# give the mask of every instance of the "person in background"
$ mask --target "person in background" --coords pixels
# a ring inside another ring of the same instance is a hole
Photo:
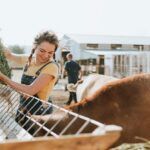
[[[47,108],[41,101],[37,101],[37,99],[36,98],[38,98],[44,101],[48,101],[50,95],[52,91],[57,80],[58,74],[58,67],[55,61],[54,60],[55,53],[57,49],[58,45],[58,39],[54,32],[46,31],[41,33],[40,33],[35,37],[33,45],[33,48],[29,57],[26,57],[22,55],[16,55],[7,50],[4,52],[6,57],[9,61],[13,61],[20,64],[25,64],[23,74],[21,79],[21,83],[18,83],[13,81],[0,72],[0,78],[3,82],[11,87],[17,91],[28,94],[28,95],[37,97],[34,99],[30,97],[21,96],[20,101],[20,105],[17,112],[16,121],[18,120],[19,116],[19,111],[23,111],[26,110],[30,115],[34,114],[38,115],[43,114],[43,112],[47,113],[51,113],[52,112],[52,108]]]
[[[82,74],[80,65],[76,62],[73,60],[73,55],[70,53],[69,53],[66,55],[67,61],[65,64],[64,69],[64,74],[66,73],[68,77],[68,84],[73,83],[71,84],[76,84],[78,80],[80,80],[82,78]],[[71,105],[70,104],[72,101],[73,99],[76,103],[77,102],[76,93],[74,92],[69,92],[69,99],[66,103],[67,105]]]
[[[76,84],[70,83],[67,85],[67,90],[71,93],[73,93],[71,94],[76,96],[76,92],[78,85],[82,83],[84,81],[82,80],[78,80]],[[77,102],[77,98],[75,96],[75,99],[73,99],[76,104]]]

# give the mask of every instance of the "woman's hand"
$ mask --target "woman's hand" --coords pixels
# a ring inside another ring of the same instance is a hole
[[[7,78],[9,77],[5,76],[1,71],[0,73],[0,83],[3,84],[7,84],[6,81],[7,83]]]
[[[4,51],[4,54],[7,60],[8,59],[10,61],[12,61],[22,66],[25,65],[28,59],[28,56],[21,54],[15,54],[12,52],[10,52],[12,51],[6,48]]]
[[[5,49],[4,52],[5,57],[8,59],[10,59],[12,57],[12,53],[9,49]]]
[[[3,81],[4,81],[4,80],[6,77],[4,74],[0,72],[0,80]]]

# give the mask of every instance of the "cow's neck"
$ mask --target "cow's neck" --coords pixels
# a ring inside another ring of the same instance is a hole
[[[68,109],[76,113],[84,116],[89,117],[91,118],[93,111],[92,106],[91,106],[93,103],[93,101],[90,101],[86,99],[76,104],[74,104],[68,107]]]

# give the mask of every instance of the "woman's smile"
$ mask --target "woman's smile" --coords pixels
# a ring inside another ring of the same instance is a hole
[[[53,59],[53,56],[55,52],[55,45],[47,42],[45,42],[47,41],[43,42],[37,47],[36,52],[36,64],[46,63],[47,62],[52,59]]]

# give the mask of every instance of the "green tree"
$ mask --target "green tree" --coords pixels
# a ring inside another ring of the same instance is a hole
[[[9,48],[13,53],[18,54],[24,54],[24,48],[19,46],[20,45],[12,45],[14,46],[9,46]]]
[[[8,64],[8,63],[4,55],[4,50],[3,52],[4,48],[4,47],[1,41],[1,38],[0,41],[0,71],[4,74],[10,78],[11,78],[11,69]]]

